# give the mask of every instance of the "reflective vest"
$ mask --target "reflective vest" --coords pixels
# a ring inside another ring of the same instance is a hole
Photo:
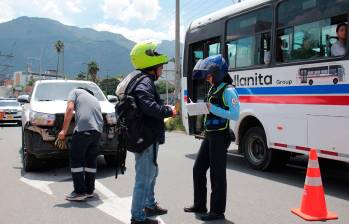
[[[205,131],[220,131],[225,130],[229,128],[229,119],[221,118],[211,113],[207,115],[205,115],[204,123]],[[208,102],[225,110],[229,110],[229,106],[226,103],[224,99],[224,93],[225,89],[230,85],[225,83],[225,84],[221,86],[216,89],[215,87],[211,87],[208,94],[207,101]]]

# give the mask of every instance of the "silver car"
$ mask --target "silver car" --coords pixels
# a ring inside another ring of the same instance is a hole
[[[57,136],[63,125],[65,110],[66,112],[68,94],[74,89],[81,87],[91,90],[100,103],[104,121],[104,126],[100,144],[101,152],[104,156],[106,163],[110,165],[116,165],[116,160],[117,140],[114,136],[116,123],[115,110],[114,105],[108,101],[99,87],[94,82],[71,80],[47,80],[43,81],[37,81],[34,86],[32,94],[23,106],[22,123],[23,166],[25,171],[31,171],[40,168],[40,160],[48,158],[63,158],[67,159],[69,154],[69,150],[65,151],[58,150],[54,145]],[[73,119],[67,134],[68,146],[69,147],[75,124]]]
[[[21,125],[22,108],[19,102],[16,101],[18,100],[12,99],[0,99],[0,123],[15,123],[19,125]]]

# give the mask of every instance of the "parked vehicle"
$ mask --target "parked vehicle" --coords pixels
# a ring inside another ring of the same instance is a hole
[[[114,137],[116,121],[114,105],[108,101],[101,90],[95,83],[86,81],[66,80],[47,80],[43,81],[37,81],[34,86],[32,94],[26,103],[23,107],[22,121],[23,125],[22,132],[23,160],[23,166],[25,171],[31,171],[40,167],[42,159],[53,158],[68,158],[68,151],[60,151],[54,146],[54,142],[57,138],[57,136],[62,127],[64,119],[64,115],[67,104],[67,98],[70,91],[78,87],[86,88],[92,91],[100,103],[104,120],[104,126],[101,141],[101,152],[104,156],[106,163],[112,165],[116,164],[117,139]],[[73,119],[67,134],[68,148],[70,148],[71,138],[75,124]],[[20,98],[25,99],[25,97]]]
[[[22,108],[21,105],[15,100],[17,99],[8,99],[2,98],[4,99],[0,99],[0,123],[17,123],[20,127],[21,125]]]

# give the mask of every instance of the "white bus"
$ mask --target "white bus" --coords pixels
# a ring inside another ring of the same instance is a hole
[[[331,56],[331,46],[336,40],[336,26],[348,22],[349,0],[246,0],[196,20],[191,23],[186,34],[183,64],[182,93],[183,122],[189,135],[203,136],[202,117],[188,117],[184,105],[189,96],[194,102],[203,101],[208,90],[208,86],[204,80],[192,80],[192,69],[198,60],[211,55],[222,54],[229,63],[229,73],[239,94],[241,105],[241,112],[239,120],[231,123],[230,127],[234,131],[239,151],[253,168],[263,170],[285,163],[292,153],[306,154],[311,148],[317,149],[319,157],[349,162],[349,81],[347,73],[349,72],[349,55]]]

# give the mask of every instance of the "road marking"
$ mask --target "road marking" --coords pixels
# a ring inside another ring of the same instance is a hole
[[[95,183],[95,189],[104,196],[99,200],[92,200],[85,202],[89,205],[98,209],[108,215],[126,224],[130,223],[131,215],[131,210],[132,196],[126,197],[120,197],[113,192],[101,183],[101,182],[97,181]],[[64,181],[71,179],[70,175],[63,174],[41,173],[28,173],[19,179],[24,183],[42,192],[51,196],[55,196],[54,195],[49,185],[57,182]],[[159,217],[155,218],[162,224],[166,223]]]
[[[101,205],[100,201],[88,201],[87,203],[118,220],[126,224],[130,222],[131,216],[131,211],[132,197],[124,197],[122,198],[117,195],[98,181],[96,181],[95,184],[95,189],[99,192],[104,196],[107,198],[105,199],[101,199],[102,203]],[[165,223],[160,217],[156,217],[156,218],[161,224],[165,224]]]
[[[21,181],[45,193],[49,195],[53,196],[53,193],[49,186],[50,184],[71,179],[71,176],[65,175],[61,175],[49,173],[28,173],[21,177],[20,180]]]

